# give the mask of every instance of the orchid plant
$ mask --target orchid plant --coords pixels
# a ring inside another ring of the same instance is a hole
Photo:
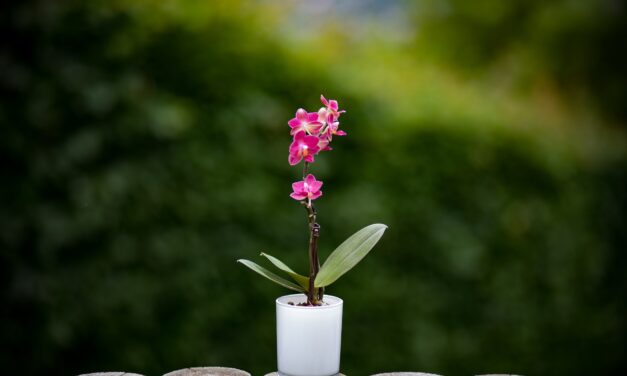
[[[345,111],[339,109],[337,100],[328,100],[321,94],[322,107],[316,112],[308,112],[301,108],[296,111],[294,118],[288,121],[293,139],[289,149],[288,163],[293,166],[303,163],[302,180],[293,183],[290,197],[300,202],[307,212],[309,239],[308,253],[309,257],[309,275],[305,276],[295,272],[283,262],[272,256],[265,253],[260,254],[267,259],[277,268],[291,278],[293,282],[283,278],[251,261],[242,259],[238,261],[259,274],[284,287],[307,294],[307,306],[315,306],[323,304],[324,289],[335,281],[362,260],[380,239],[387,227],[382,224],[373,224],[365,227],[348,238],[331,253],[321,267],[318,254],[318,239],[320,235],[320,226],[317,221],[317,212],[313,202],[322,196],[322,182],[309,172],[309,167],[320,153],[332,150],[330,146],[334,136],[345,136],[346,132],[339,128],[339,118]]]

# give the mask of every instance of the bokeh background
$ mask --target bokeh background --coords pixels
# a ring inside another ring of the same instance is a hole
[[[321,93],[340,100],[347,137],[335,139],[335,150],[318,158],[313,170],[324,183],[324,195],[318,202],[322,258],[355,230],[376,221],[390,225],[382,241],[365,260],[328,290],[345,299],[342,369],[350,376],[409,369],[455,376],[499,372],[539,375],[627,374],[627,248],[626,5],[624,0],[501,1],[497,0],[341,1],[26,0],[4,4],[0,13],[0,175],[0,370],[7,375],[71,375],[88,371],[123,370],[155,375],[193,365],[230,365],[259,375],[275,369],[274,298],[287,292],[235,263],[238,258],[255,259],[265,250],[305,273],[307,234],[304,210],[287,196],[300,171],[287,165],[288,121],[298,107],[317,110]]]

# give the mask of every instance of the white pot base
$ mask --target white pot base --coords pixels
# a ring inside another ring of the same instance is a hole
[[[277,359],[279,376],[339,376],[340,364],[342,317],[343,301],[339,298],[325,294],[324,301],[326,305],[314,307],[300,306],[297,304],[306,302],[306,297],[303,293],[279,297],[276,301],[277,329]]]

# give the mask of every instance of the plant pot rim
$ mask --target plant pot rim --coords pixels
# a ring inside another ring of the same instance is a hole
[[[303,294],[291,294],[282,296],[276,299],[277,306],[279,306],[291,309],[316,310],[320,310],[336,308],[343,305],[343,301],[341,298],[331,295],[324,295],[323,301],[327,305],[315,306],[305,306],[291,305],[287,303],[291,300],[295,300],[295,303],[306,302],[306,296]]]

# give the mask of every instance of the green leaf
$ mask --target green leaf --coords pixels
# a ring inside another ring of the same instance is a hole
[[[387,226],[382,224],[372,224],[358,231],[346,240],[332,252],[322,266],[315,280],[315,287],[324,287],[331,284],[348,271],[364,258],[379,240],[387,228]]]
[[[295,284],[282,278],[262,267],[253,262],[243,259],[241,259],[236,261],[241,263],[257,273],[278,284],[289,289],[300,292],[305,292],[302,288]]]
[[[305,290],[305,291],[309,291],[309,278],[299,274],[295,272],[289,267],[284,263],[278,259],[272,256],[262,252],[261,256],[265,257],[274,265],[279,269],[285,272]]]

